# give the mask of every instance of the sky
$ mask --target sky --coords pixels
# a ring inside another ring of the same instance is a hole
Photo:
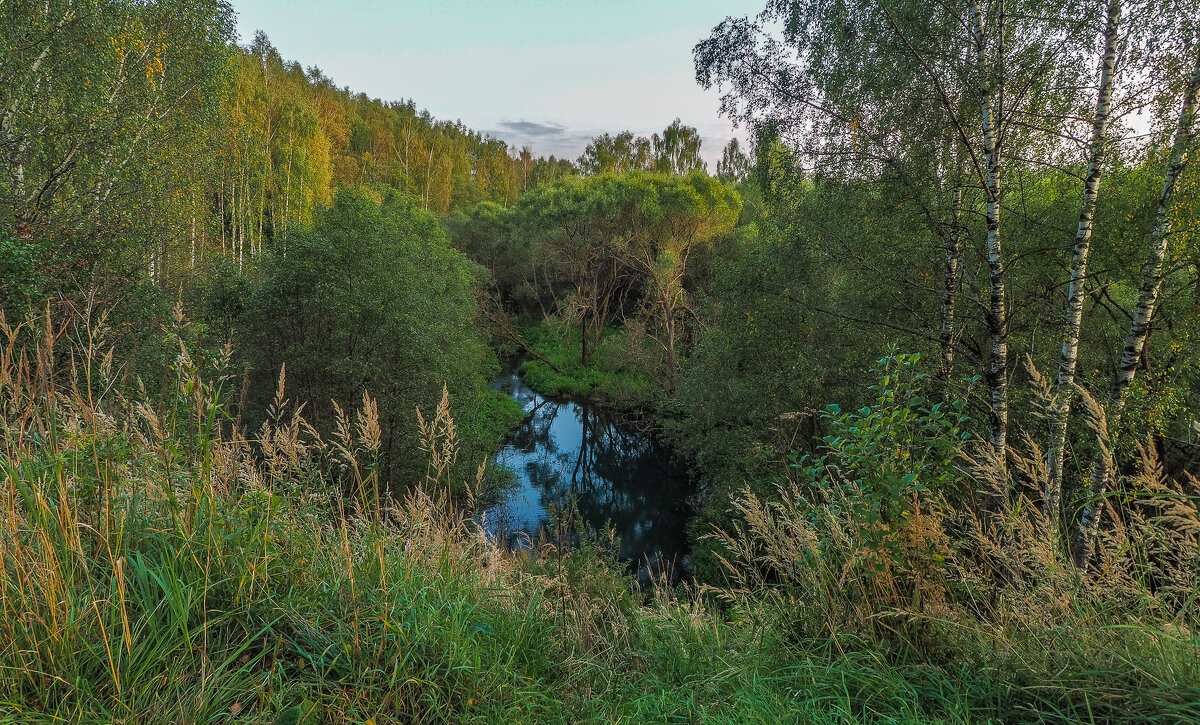
[[[745,136],[719,114],[719,93],[696,84],[691,49],[726,17],[757,14],[766,0],[350,0],[233,0],[241,43],[248,43],[258,29],[264,30],[284,58],[319,68],[336,83],[384,100],[411,99],[438,119],[454,120],[508,142],[514,148],[529,144],[536,155],[576,158],[595,134],[629,130],[644,136],[663,129],[677,116],[701,132],[704,157],[712,169],[731,136]]]

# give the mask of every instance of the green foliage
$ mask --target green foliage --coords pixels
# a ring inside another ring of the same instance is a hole
[[[908,504],[918,498],[937,498],[952,492],[946,490],[959,474],[956,467],[963,444],[970,438],[965,397],[948,403],[932,403],[920,394],[920,384],[929,376],[916,370],[921,355],[897,353],[893,351],[871,370],[878,376],[875,403],[856,410],[843,412],[837,404],[830,404],[821,415],[827,431],[817,457],[806,456],[793,465],[810,479],[809,485],[822,489],[838,485],[840,481],[851,481],[863,495],[852,502],[858,509],[851,516],[868,524],[893,523],[912,514]],[[838,473],[835,479],[827,475],[832,469]]]
[[[449,216],[444,221],[448,233],[456,248],[489,271],[494,285],[506,295],[511,296],[528,274],[533,258],[527,236],[515,236],[513,227],[516,221],[516,213],[491,202],[482,202],[467,212],[459,212]],[[534,300],[527,300],[531,306]]]
[[[366,390],[379,401],[383,414],[383,477],[395,485],[418,480],[425,466],[413,453],[418,445],[416,410],[433,411],[445,385],[469,435],[460,463],[473,470],[501,437],[495,434],[514,416],[505,404],[490,401],[483,374],[490,356],[475,325],[476,306],[474,292],[482,271],[450,246],[434,217],[416,207],[413,201],[391,193],[381,201],[364,190],[340,189],[331,207],[318,214],[313,228],[290,231],[280,251],[269,258],[238,325],[244,342],[241,346],[253,366],[251,422],[264,421],[276,378],[286,364],[288,394],[309,402],[308,415],[325,435],[334,429],[335,402],[347,407]]]
[[[556,370],[542,360],[528,359],[522,365],[520,371],[525,384],[543,395],[588,398],[625,410],[644,413],[652,411],[663,396],[662,389],[640,364],[622,361],[622,353],[631,344],[626,332],[610,328],[605,334],[595,355],[586,365],[580,362],[578,339],[559,325],[544,323],[523,329],[525,339],[533,349],[556,366]]]
[[[3,226],[13,225],[22,240],[47,237],[56,249],[50,271],[56,276],[70,277],[85,290],[110,276],[121,277],[142,264],[162,238],[178,230],[179,198],[202,180],[206,166],[198,160],[207,133],[214,127],[228,79],[224,72],[233,33],[233,14],[227,3],[216,0],[108,1],[83,6],[73,2],[31,2],[20,0],[0,8],[0,82],[6,89],[5,108],[0,116],[1,198],[5,198]]]
[[[799,172],[796,159],[768,132],[759,134],[754,188],[765,204],[751,226],[741,227],[713,259],[711,278],[703,292],[699,314],[704,323],[695,346],[681,362],[676,392],[661,423],[669,438],[697,467],[700,479],[700,505],[691,530],[698,545],[693,557],[700,577],[719,576],[720,569],[703,538],[714,527],[730,526],[730,500],[747,486],[761,496],[771,496],[792,451],[811,452],[819,429],[814,409],[831,398],[856,408],[871,402],[865,392],[871,381],[859,369],[845,364],[846,355],[872,356],[894,339],[886,328],[842,323],[828,313],[845,312],[859,319],[889,322],[898,314],[884,285],[871,276],[846,269],[829,248],[831,238],[854,240],[862,253],[878,257],[895,253],[881,243],[884,235],[862,221],[861,210],[888,206],[864,190],[816,184]]]
[[[640,173],[570,177],[525,194],[509,213],[486,205],[451,223],[457,245],[492,270],[501,301],[515,313],[555,315],[579,327],[581,364],[586,366],[610,324],[622,321],[662,348],[660,370],[646,370],[671,386],[680,356],[691,341],[695,291],[706,275],[709,261],[737,219],[742,204],[735,190],[697,170],[686,176]]]
[[[916,370],[921,355],[898,353],[894,350],[871,371],[878,376],[873,404],[847,412],[835,404],[828,405],[821,415],[826,432],[815,456],[804,456],[792,464],[798,475],[798,514],[807,517],[820,540],[815,555],[835,561],[840,555],[839,535],[844,527],[854,526],[856,546],[870,551],[867,570],[870,575],[882,574],[881,567],[931,567],[939,555],[916,547],[901,533],[913,524],[912,517],[940,509],[948,498],[959,499],[963,448],[970,437],[966,397],[933,404],[921,395],[921,384],[928,381],[927,375]],[[849,571],[850,561],[842,563]]]
[[[585,175],[618,174],[652,171],[665,174],[685,175],[706,169],[701,154],[702,141],[696,129],[685,125],[677,118],[660,134],[655,133],[650,138],[635,136],[631,131],[624,131],[614,135],[607,133],[593,138],[577,162],[580,171]]]
[[[0,226],[0,291],[0,310],[10,318],[20,319],[29,309],[32,303],[47,296],[47,280],[39,269],[40,251],[38,244],[17,239],[10,229]]]
[[[606,133],[593,139],[576,162],[582,173],[589,175],[608,173],[624,174],[639,171],[648,171],[653,169],[654,162],[651,141],[643,137],[635,137],[632,132],[624,131],[614,136]]]
[[[747,180],[752,167],[750,159],[742,149],[739,139],[735,137],[723,148],[722,157],[717,166],[717,177],[727,183],[741,182]]]

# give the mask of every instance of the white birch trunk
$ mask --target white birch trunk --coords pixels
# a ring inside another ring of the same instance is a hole
[[[1051,440],[1047,455],[1047,476],[1044,494],[1044,512],[1052,531],[1057,531],[1060,523],[1064,459],[1069,418],[1073,401],[1090,246],[1105,153],[1106,138],[1111,112],[1111,101],[1115,74],[1121,15],[1121,0],[1109,0],[1104,36],[1105,44],[1100,66],[1100,77],[1088,157],[1088,168],[1080,210],[1070,276],[1067,311],[1054,398],[1051,410]]]
[[[984,77],[980,94],[981,126],[985,157],[986,245],[989,274],[989,300],[986,317],[989,336],[989,359],[985,377],[989,390],[991,417],[989,441],[997,468],[996,473],[1000,481],[1007,481],[1007,437],[1008,415],[1007,364],[1007,322],[1005,288],[1005,272],[1000,231],[1001,211],[1001,174],[1002,168],[997,126],[1002,117],[996,110],[995,76],[988,67],[985,29],[978,2],[973,0],[971,7],[978,70]],[[1003,54],[1003,43],[1001,38],[999,52]],[[1000,31],[1002,37],[1004,30],[1002,17]]]
[[[943,381],[949,382],[953,374],[956,338],[956,304],[961,256],[960,214],[962,202],[962,187],[957,181],[952,196],[952,216],[951,227],[946,237],[946,252],[943,285],[943,301],[941,313],[941,325],[939,341],[942,352],[942,364],[940,375]]]
[[[225,205],[224,201],[225,195],[224,180],[222,177],[220,192],[218,196],[219,218],[221,234],[221,250],[223,256],[226,252],[225,245]]]
[[[1134,379],[1152,322],[1163,280],[1170,236],[1170,212],[1177,181],[1188,161],[1187,151],[1192,137],[1200,92],[1200,42],[1193,46],[1194,58],[1172,142],[1171,149],[1157,206],[1155,223],[1151,233],[1151,254],[1143,269],[1138,301],[1115,374],[1109,396],[1109,428],[1118,426],[1124,407],[1124,394]],[[1087,571],[1111,473],[1109,462],[1105,456],[1098,456],[1092,467],[1088,500],[1084,508],[1073,547],[1073,555],[1078,568]]]
[[[427,170],[426,187],[424,199],[424,207],[427,211],[429,207],[430,194],[433,170],[432,163],[434,150],[431,143],[427,165]]]

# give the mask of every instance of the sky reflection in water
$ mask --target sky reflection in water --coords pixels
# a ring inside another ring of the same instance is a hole
[[[491,386],[511,394],[529,415],[498,454],[499,461],[514,472],[516,481],[503,502],[486,513],[490,531],[507,536],[511,545],[520,545],[521,533],[536,539],[550,519],[549,510],[565,507],[572,496],[584,522],[597,530],[612,524],[620,541],[620,556],[640,566],[649,559],[654,570],[676,570],[686,554],[686,535],[688,478],[667,449],[641,433],[613,422],[611,418],[587,403],[545,399],[526,387],[514,371],[506,371]]]

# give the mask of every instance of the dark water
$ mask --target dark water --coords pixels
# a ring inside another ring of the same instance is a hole
[[[528,415],[498,454],[498,460],[515,473],[515,486],[506,493],[505,500],[488,511],[485,518],[492,533],[507,538],[511,546],[520,547],[545,532],[552,511],[565,509],[572,501],[584,522],[598,531],[612,525],[620,542],[619,554],[644,578],[649,572],[663,572],[675,579],[685,570],[687,552],[685,530],[688,514],[689,479],[669,450],[641,432],[620,423],[588,403],[542,397],[523,384],[512,365],[492,383],[493,389],[505,391],[519,402]]]

